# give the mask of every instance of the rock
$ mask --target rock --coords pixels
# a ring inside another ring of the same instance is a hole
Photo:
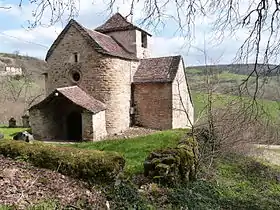
[[[4,134],[0,133],[0,139],[4,139]]]
[[[33,135],[29,133],[26,131],[22,132],[20,132],[16,134],[13,138],[13,140],[21,140],[26,142],[30,142],[30,141],[34,140]]]
[[[10,118],[9,123],[9,128],[15,128],[16,126],[16,122],[15,118],[11,117],[13,118]]]
[[[197,144],[196,140],[192,137],[188,136],[187,138],[182,141],[174,148],[164,149],[151,152],[149,156],[146,159],[144,163],[144,175],[151,178],[156,181],[162,184],[165,184],[170,186],[175,185],[195,179],[195,165],[197,158],[198,151]]]

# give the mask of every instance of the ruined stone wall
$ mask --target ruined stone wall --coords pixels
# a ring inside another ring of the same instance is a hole
[[[182,61],[181,61],[179,65],[179,70],[178,68],[177,74],[172,84],[172,102],[173,106],[172,115],[172,127],[175,128],[183,128],[190,127],[194,122],[194,109],[192,104],[191,101],[188,89]]]
[[[136,124],[141,126],[146,127],[163,130],[172,128],[172,88],[171,83],[144,83],[140,84],[135,84],[134,95],[136,112],[135,116]]]

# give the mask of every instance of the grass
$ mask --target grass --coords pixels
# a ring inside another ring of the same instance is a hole
[[[174,189],[170,192],[168,200],[173,204],[173,208],[176,209],[180,207],[184,207],[188,209],[231,209],[266,210],[279,209],[280,205],[280,186],[275,177],[280,173],[280,168],[274,169],[269,165],[258,162],[254,159],[242,156],[230,155],[229,156],[216,160],[215,167],[211,170],[212,178],[208,180],[202,180]]]
[[[267,119],[275,120],[279,120],[280,109],[280,105],[279,102],[262,99],[263,100],[259,99],[257,101],[257,108],[258,106],[260,116],[264,117]],[[205,93],[193,91],[192,94],[194,102],[195,111],[195,115],[196,117],[202,115],[205,111],[205,107],[207,103],[207,94]],[[231,103],[232,102],[236,101],[240,101],[240,98],[237,96],[221,94],[214,93],[213,96],[213,108],[225,107]],[[249,103],[252,101],[248,98],[244,97],[242,99],[244,103]]]
[[[125,205],[122,203],[126,200],[128,205],[136,207],[142,203],[135,199],[130,199],[133,193],[134,198],[141,198],[155,209],[189,209],[193,210],[222,209],[243,209],[266,210],[279,209],[280,205],[280,185],[277,179],[280,173],[279,167],[273,166],[259,162],[252,158],[235,155],[229,155],[215,160],[210,172],[202,169],[201,174],[202,179],[195,182],[173,188],[156,188],[153,192],[140,195],[138,189],[131,188],[123,186],[118,190],[113,192],[112,196],[121,201],[118,205]],[[66,146],[84,149],[111,151],[115,151],[124,155],[126,162],[125,172],[132,175],[142,172],[143,168],[142,164],[149,153],[154,150],[169,147],[175,146],[187,130],[173,130],[158,132],[150,135],[128,139],[114,140],[108,140],[100,142],[90,143],[83,143],[68,145]]]
[[[97,142],[82,143],[67,145],[68,146],[84,149],[88,149],[109,151],[113,151],[117,152],[121,154],[125,157],[126,163],[125,168],[125,172],[129,174],[133,174],[141,172],[143,169],[143,163],[145,159],[151,151],[164,148],[176,146],[178,142],[186,132],[186,130],[170,130],[168,131],[158,132],[150,135],[133,138],[129,139],[113,140],[109,140]]]
[[[4,138],[7,139],[12,139],[15,134],[19,132],[22,132],[28,130],[28,128],[16,127],[18,128],[9,128],[8,126],[4,125],[0,125],[0,133],[4,134]]]

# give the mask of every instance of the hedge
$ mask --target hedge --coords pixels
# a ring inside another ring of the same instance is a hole
[[[76,178],[95,183],[101,183],[114,181],[118,174],[124,169],[125,161],[123,157],[117,153],[113,152],[106,152],[102,151],[81,149],[66,147],[62,147],[40,143],[33,143],[33,144],[17,141],[2,141],[0,144],[0,154],[6,157],[15,158],[19,158],[31,163],[35,166],[38,167],[54,170],[66,175]]]

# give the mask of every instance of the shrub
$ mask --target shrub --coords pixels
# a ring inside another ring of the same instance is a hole
[[[87,181],[96,183],[101,182],[109,182],[114,180],[117,176],[123,169],[125,162],[124,158],[117,153],[113,152],[108,152],[93,150],[79,149],[67,147],[59,147],[52,145],[48,145],[41,143],[36,143],[30,144],[23,142],[8,141],[4,141],[0,143],[0,154],[5,155],[3,156],[14,158],[20,158],[31,163],[36,166],[53,170],[55,170],[61,173],[75,178],[79,178]]]
[[[138,190],[134,184],[129,181],[125,180],[123,180],[118,184],[112,185],[108,185],[104,190],[106,197],[110,204],[110,208],[115,209],[137,209],[141,210],[141,209],[145,210],[152,209],[145,198],[141,196]]]

